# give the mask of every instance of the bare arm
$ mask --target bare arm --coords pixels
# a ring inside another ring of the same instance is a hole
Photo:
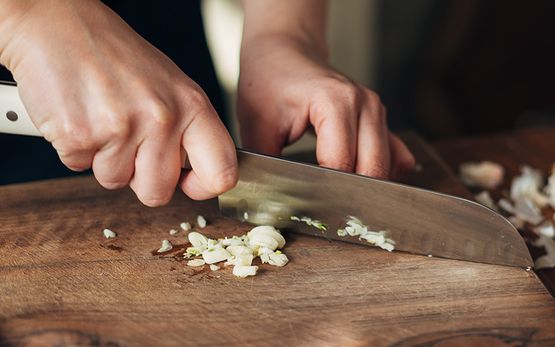
[[[404,144],[387,130],[386,111],[376,93],[353,81],[334,69],[327,63],[326,30],[326,1],[316,0],[243,0],[245,23],[241,54],[241,71],[239,83],[238,106],[242,137],[245,147],[275,155],[279,155],[284,146],[299,139],[307,129],[314,128],[317,136],[317,158],[320,165],[380,178],[388,178],[414,165],[414,158]]]
[[[0,0],[0,62],[11,71],[18,85],[21,98],[36,127],[57,151],[63,163],[71,169],[78,171],[91,168],[100,184],[109,189],[121,188],[129,185],[145,205],[154,206],[167,204],[179,183],[186,194],[195,199],[210,198],[234,186],[237,179],[237,167],[234,144],[203,91],[166,56],[141,37],[114,12],[98,0]],[[192,167],[190,171],[181,171],[181,147],[185,150]]]

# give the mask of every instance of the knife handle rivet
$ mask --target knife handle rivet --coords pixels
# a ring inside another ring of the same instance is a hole
[[[13,122],[17,121],[18,119],[18,114],[16,112],[12,111],[8,111],[6,114],[7,119]]]

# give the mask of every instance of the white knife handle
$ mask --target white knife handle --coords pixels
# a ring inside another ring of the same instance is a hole
[[[0,83],[0,133],[1,133],[36,136],[42,136],[32,122],[19,96],[17,87],[14,85]]]

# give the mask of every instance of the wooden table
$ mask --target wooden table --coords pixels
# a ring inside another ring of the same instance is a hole
[[[249,230],[249,225],[221,218],[214,202],[193,202],[177,193],[169,206],[153,209],[141,206],[130,191],[109,192],[100,188],[92,178],[85,177],[0,187],[0,345],[79,345],[112,346],[142,345],[211,346],[221,345],[256,346],[406,346],[471,345],[480,346],[513,345],[546,346],[555,344],[555,302],[534,273],[517,268],[417,256],[290,234],[285,251],[292,261],[284,268],[262,266],[258,277],[244,279],[234,278],[229,269],[214,272],[196,270],[186,266],[178,255],[186,241],[184,233],[169,237],[168,231],[183,221],[193,221],[198,213],[206,216],[210,225],[202,231],[213,237],[242,234]],[[413,137],[410,142],[425,170],[405,178],[407,182],[456,194],[469,195],[429,147]],[[151,255],[165,237],[177,245],[175,252],[162,256]],[[117,239],[105,240],[101,230],[107,227],[119,233]],[[439,146],[443,153],[456,153],[455,146],[463,142],[453,141],[453,147]],[[458,157],[466,159],[469,154],[457,153]]]

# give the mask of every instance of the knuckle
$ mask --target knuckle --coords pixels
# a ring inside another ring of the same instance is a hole
[[[187,106],[194,109],[203,108],[207,108],[210,103],[205,93],[198,86],[194,88],[190,88],[184,93]]]
[[[96,147],[96,142],[91,128],[84,125],[80,125],[73,121],[68,121],[63,124],[57,137],[57,142],[62,143],[62,147],[65,152],[74,152],[91,150]]]
[[[153,98],[148,109],[150,114],[151,119],[155,127],[162,129],[170,129],[174,127],[177,118],[168,105],[160,98]]]
[[[124,114],[115,115],[109,116],[110,121],[109,123],[110,125],[108,130],[111,137],[112,138],[122,139],[126,139],[130,137],[131,133],[131,126],[130,117]]]
[[[360,104],[361,95],[360,90],[357,86],[352,83],[348,81],[340,81],[334,83],[333,87],[327,89],[329,94],[328,97],[334,100],[338,100],[352,107]]]
[[[366,93],[367,97],[370,102],[370,104],[374,106],[375,107],[383,107],[381,99],[379,95],[375,92],[371,90],[367,90]]]

